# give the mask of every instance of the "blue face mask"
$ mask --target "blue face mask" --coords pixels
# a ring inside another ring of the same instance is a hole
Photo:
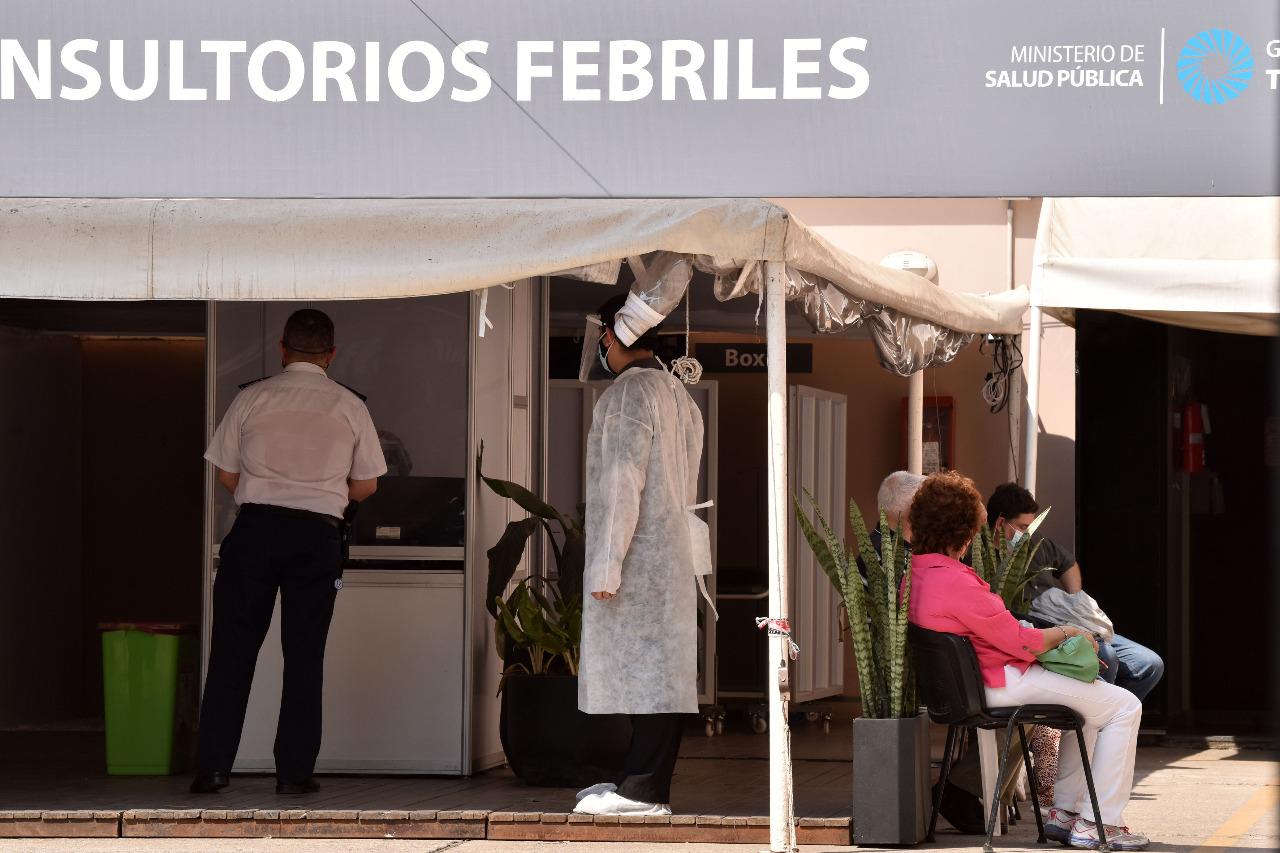
[[[1023,541],[1027,539],[1028,535],[1026,531],[1019,530],[1014,532],[1013,536],[1009,539],[1009,544],[1012,549],[1016,549]]]
[[[608,354],[613,344],[605,347],[603,339],[598,344],[598,356],[600,364],[607,375],[611,377],[617,376],[608,363]]]

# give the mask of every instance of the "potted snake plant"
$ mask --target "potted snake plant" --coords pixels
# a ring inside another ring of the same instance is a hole
[[[497,689],[501,696],[500,736],[510,768],[526,784],[556,787],[581,787],[618,776],[632,735],[628,718],[621,715],[587,715],[578,710],[578,665],[580,650],[585,539],[581,519],[569,517],[518,484],[482,475],[483,446],[477,460],[477,475],[493,493],[510,500],[529,513],[529,517],[509,523],[497,543],[487,553],[489,566],[486,603],[494,622],[496,652],[503,661],[503,674]],[[556,563],[555,578],[531,577],[520,581],[508,592],[530,538],[545,534]]]
[[[883,513],[880,518],[881,546],[876,550],[856,502],[850,501],[849,518],[857,543],[856,551],[847,549],[811,497],[807,495],[814,517],[811,521],[798,498],[794,503],[800,528],[818,562],[841,597],[848,618],[862,702],[862,715],[853,721],[853,769],[852,836],[856,845],[915,845],[925,838],[930,807],[929,720],[918,704],[907,631],[910,596],[910,553],[902,544],[900,531],[891,530]],[[858,558],[866,568],[866,578],[859,573]]]

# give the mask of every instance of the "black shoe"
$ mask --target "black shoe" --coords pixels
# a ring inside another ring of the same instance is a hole
[[[190,792],[196,794],[215,793],[229,786],[229,774],[225,772],[213,772],[209,773],[198,773],[189,787]]]
[[[277,782],[276,791],[277,795],[302,795],[315,793],[319,791],[320,787],[313,778],[309,778],[303,781],[293,783]]]
[[[986,835],[986,819],[980,798],[947,781],[941,804],[940,813],[959,833],[969,835]],[[933,794],[936,799],[937,784],[934,785]]]

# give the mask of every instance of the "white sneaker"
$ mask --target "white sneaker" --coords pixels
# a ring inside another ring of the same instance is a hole
[[[618,795],[615,790],[603,793],[589,794],[580,802],[574,811],[579,814],[606,815],[656,816],[669,816],[672,812],[668,805],[637,802]]]
[[[1043,819],[1045,835],[1050,840],[1064,844],[1068,843],[1074,826],[1079,818],[1078,814],[1059,808],[1049,808]]]
[[[1132,832],[1126,827],[1105,825],[1106,844],[1110,849],[1116,851],[1141,851],[1146,849],[1150,843],[1147,837]],[[1099,848],[1100,844],[1099,832],[1096,824],[1080,817],[1072,829],[1069,839],[1070,847],[1091,850]]]
[[[601,782],[579,791],[576,795],[576,801],[580,802],[588,796],[613,792],[617,790],[617,784],[606,782]]]

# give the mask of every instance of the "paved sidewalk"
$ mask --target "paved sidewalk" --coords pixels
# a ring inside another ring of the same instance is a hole
[[[1139,752],[1137,780],[1128,818],[1135,829],[1149,834],[1154,840],[1151,850],[1166,853],[1224,853],[1231,850],[1277,849],[1280,845],[1278,766],[1268,752],[1256,751],[1144,749]],[[759,845],[580,842],[239,839],[122,839],[30,839],[0,840],[0,853],[247,853],[503,853],[553,853],[739,853],[761,849]],[[1053,850],[1034,845],[1034,823],[1027,819],[996,844],[998,851]],[[980,838],[959,836],[941,827],[937,844],[920,848],[971,853],[980,849]],[[826,845],[802,848],[807,853],[836,853],[860,848]]]

